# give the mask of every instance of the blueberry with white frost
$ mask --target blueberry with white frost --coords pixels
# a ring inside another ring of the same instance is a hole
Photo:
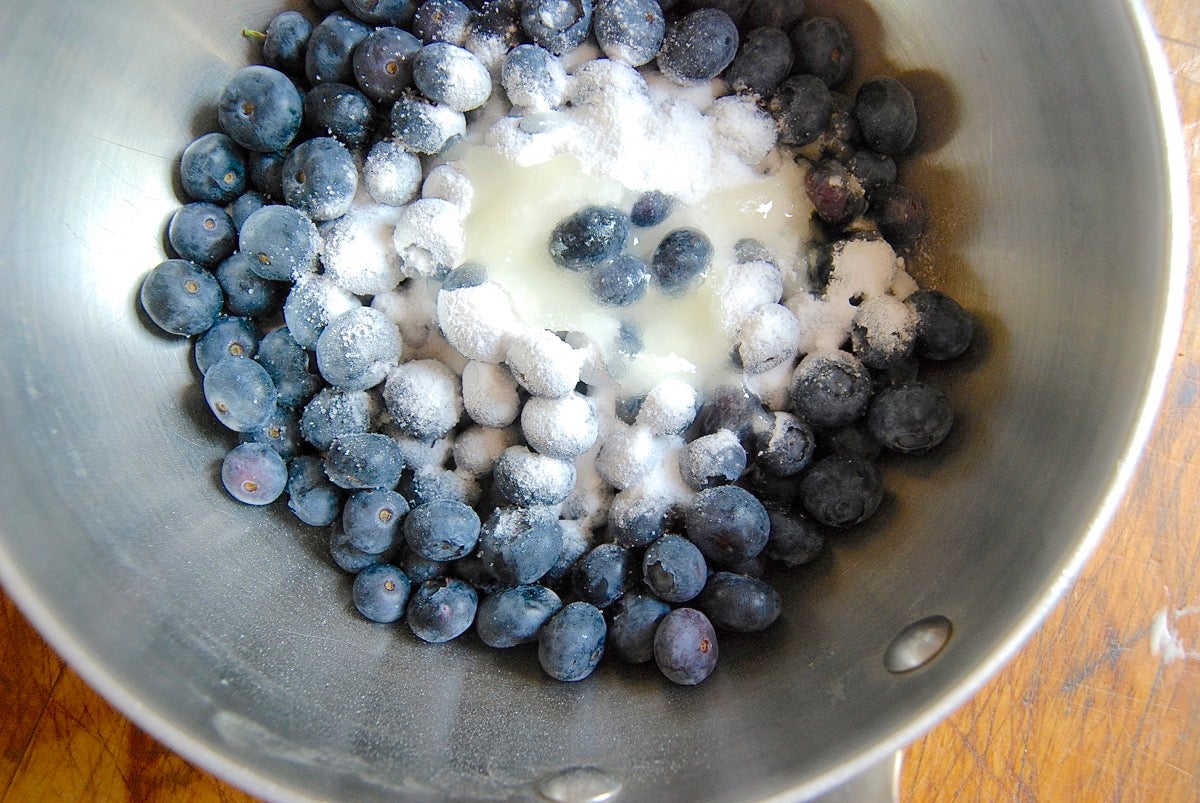
[[[399,209],[393,236],[394,248],[401,258],[405,275],[414,278],[442,278],[452,269],[462,263],[465,252],[462,214],[454,204],[439,198],[421,198]]]
[[[471,7],[459,0],[425,0],[417,7],[412,23],[413,33],[425,43],[442,42],[461,46],[465,41],[475,15]]]
[[[594,19],[594,30],[598,44],[606,56],[636,67],[643,65],[654,59],[662,45],[666,27],[662,9],[657,0],[602,0],[596,9]]]
[[[593,7],[591,0],[520,0],[521,26],[529,37],[537,44],[555,54],[562,54],[580,45],[587,36],[592,21]]]
[[[396,425],[400,430],[422,440],[432,440],[443,436],[457,424],[463,408],[459,377],[438,360],[423,359],[406,362],[392,369],[384,385],[383,394],[384,402]]]
[[[579,382],[581,359],[578,353],[554,334],[546,330],[531,330],[514,338],[508,350],[507,362],[517,382],[532,394],[546,398],[560,398],[570,393]]]
[[[519,507],[527,507],[535,505],[555,505],[564,501],[575,486],[576,470],[573,462],[550,457],[532,452],[526,447],[517,445],[507,448],[497,460],[493,472],[495,490],[502,499]]]
[[[671,81],[685,85],[715,78],[734,60],[739,42],[737,26],[726,12],[715,8],[704,8],[692,12],[673,23],[668,29],[657,60],[660,71]]]
[[[801,334],[801,326],[795,315],[787,308],[778,304],[763,304],[753,311],[742,325],[738,346],[738,356],[747,375],[764,373],[795,358]]]
[[[529,446],[539,453],[547,456],[566,460],[575,458],[591,448],[598,436],[598,419],[592,403],[585,397],[577,393],[572,393],[564,397],[556,399],[533,397],[526,401],[521,413],[521,429]]]
[[[402,344],[398,328],[388,317],[378,310],[368,307],[359,307],[350,310],[335,318],[323,331],[316,344],[316,354],[318,369],[324,379],[332,385],[351,391],[366,390],[377,385],[387,377],[388,372],[399,360]]]
[[[681,477],[691,487],[698,490],[737,481],[745,470],[747,463],[747,454],[736,436],[728,430],[722,429],[714,433],[699,437],[689,442],[680,455],[679,464]]]
[[[562,548],[562,530],[557,518],[545,508],[497,508],[482,525],[479,540],[479,555],[485,568],[495,578],[506,585],[517,585],[535,582],[546,574],[555,563]]]
[[[364,391],[350,391],[327,387],[318,392],[305,406],[300,418],[300,431],[303,438],[318,450],[325,451],[329,449],[334,439],[344,434],[367,432],[371,428],[372,397]]]
[[[378,295],[394,289],[405,277],[400,256],[392,249],[379,246],[393,236],[397,210],[389,206],[360,204],[355,206],[343,216],[322,226],[321,233],[323,245],[322,262],[325,268],[325,275],[342,288],[359,295]]]
[[[295,148],[284,163],[282,179],[284,197],[289,205],[298,209],[318,221],[332,220],[346,213],[352,205],[358,184],[358,171],[353,157],[342,143],[331,137],[318,137],[302,143]]]
[[[400,143],[413,152],[430,155],[439,154],[463,137],[466,132],[466,121],[463,113],[444,105],[436,103],[418,95],[405,94],[393,105],[390,118],[393,135]]]
[[[404,464],[399,448],[393,440],[380,433],[353,433],[340,436],[334,439],[325,458],[325,472],[334,484],[347,489],[393,488],[399,480]]]
[[[438,293],[436,303],[438,324],[450,345],[466,358],[487,363],[500,363],[507,356],[513,335],[519,328],[519,323],[507,290],[496,282],[485,282],[481,284]]]
[[[462,391],[465,410],[474,422],[487,427],[504,427],[514,422],[523,409],[515,380],[509,370],[502,366],[473,360],[465,366],[462,376]]]
[[[306,215],[290,206],[278,204],[265,206],[251,214],[238,232],[239,251],[251,255],[255,261],[251,267],[263,279],[279,281],[296,281],[299,277],[312,273],[317,269],[320,240],[316,226]]]
[[[567,76],[562,64],[553,54],[538,45],[522,44],[509,51],[505,57],[501,70],[501,83],[511,103],[529,112],[550,111],[558,108],[562,103],[566,92]]]
[[[424,47],[413,59],[413,82],[426,97],[460,112],[470,111],[483,105],[491,95],[492,81],[487,69],[476,56],[464,48],[442,42],[434,42]]]
[[[326,275],[306,274],[296,280],[284,303],[284,318],[291,335],[300,346],[309,349],[315,348],[319,335],[332,319],[350,309],[361,306],[360,300],[348,291],[336,285]]]
[[[225,296],[226,310],[235,315],[253,318],[278,311],[286,289],[284,284],[263,279],[254,272],[254,257],[240,252],[232,255],[223,261],[217,268],[215,274]]]

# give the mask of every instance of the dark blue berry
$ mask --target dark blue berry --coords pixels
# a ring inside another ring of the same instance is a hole
[[[701,552],[690,540],[678,535],[669,534],[661,537],[647,548],[642,560],[643,582],[657,597],[667,602],[678,603],[689,601],[698,595],[704,588],[708,571],[707,565]]]
[[[376,563],[364,569],[357,574],[352,585],[352,599],[357,610],[366,618],[374,622],[385,623],[394,622],[403,616],[410,592],[410,580],[401,569],[387,563]]]
[[[277,311],[281,305],[284,295],[285,285],[263,279],[253,271],[254,257],[244,253],[238,252],[225,259],[214,272],[223,292],[225,308],[234,315],[253,318]]]
[[[485,65],[472,53],[464,48],[443,42],[434,42],[424,47],[413,59],[413,83],[427,98],[461,112],[470,111],[483,105],[491,94],[492,79]]]
[[[612,615],[608,631],[608,646],[620,659],[632,663],[642,663],[652,660],[654,656],[654,634],[659,622],[672,610],[668,604],[651,595],[628,592],[617,600],[609,609]]]
[[[302,445],[299,430],[299,425],[295,411],[281,406],[277,404],[275,408],[261,426],[239,434],[239,440],[244,443],[249,442],[264,444],[272,448],[286,460],[291,460],[299,451]]]
[[[481,528],[479,517],[472,508],[461,502],[448,500],[439,500],[424,503],[414,508],[405,521],[404,530],[405,539],[409,548],[426,559],[437,561],[457,560],[471,552],[478,542]]]
[[[802,147],[816,140],[828,124],[833,110],[833,100],[829,89],[825,83],[813,75],[798,75],[786,79],[767,106],[777,119],[779,133],[779,142]]]
[[[866,80],[859,88],[855,96],[854,113],[857,120],[865,143],[871,149],[887,155],[896,155],[905,152],[913,142],[917,128],[917,116],[913,96],[900,81],[889,76],[880,76]]]
[[[292,459],[288,466],[288,506],[300,521],[312,526],[327,526],[336,521],[341,509],[342,491],[332,484],[324,473],[323,460],[315,456],[303,455]]]
[[[627,549],[612,543],[606,543],[598,546],[577,561],[574,567],[573,586],[576,592],[584,601],[603,609],[609,605],[625,592],[632,582],[635,566]]]
[[[520,20],[522,28],[534,43],[557,55],[564,53],[580,45],[588,35],[593,15],[592,0],[520,0]]]
[[[476,630],[481,640],[489,646],[496,648],[506,648],[535,641],[546,622],[562,608],[562,603],[555,591],[540,585],[522,585],[503,590],[484,598],[479,605],[476,618]]]
[[[685,507],[685,526],[688,537],[710,561],[725,564],[737,563],[758,555],[764,547],[769,536],[769,517],[763,505],[753,494],[738,486],[721,486],[700,491]]]
[[[766,433],[756,439],[758,448],[754,458],[757,464],[776,476],[787,477],[796,475],[810,463],[816,446],[816,436],[810,425],[804,420],[785,412],[775,412],[774,417],[774,426]]]
[[[228,136],[221,133],[208,133],[195,140],[186,147],[182,155],[180,165],[180,178],[183,189],[187,196],[195,200],[223,204],[230,202],[246,189],[247,165],[244,151]]]
[[[666,508],[666,503],[658,504],[660,500],[618,496],[610,511],[607,524],[608,535],[615,543],[630,548],[647,546],[662,535]]]
[[[442,282],[442,289],[448,291],[478,286],[484,284],[488,279],[487,268],[480,263],[472,262],[460,266],[450,271]]]
[[[495,464],[493,474],[496,490],[502,499],[521,508],[536,505],[555,505],[563,502],[574,488],[576,477],[576,470],[573,462],[535,453],[522,446],[514,446],[505,450]]]
[[[557,265],[572,271],[586,271],[616,257],[626,245],[630,231],[629,218],[620,210],[613,207],[590,206],[582,209],[559,222],[552,231],[548,247],[550,255]]]
[[[327,82],[350,83],[354,80],[352,61],[354,48],[368,37],[373,28],[344,13],[335,13],[328,16],[314,28],[308,42],[305,59],[305,72],[310,82],[315,85]]]
[[[362,92],[348,85],[334,82],[328,82],[316,86],[303,97],[304,123],[312,131],[322,135],[332,136],[350,148],[357,148],[366,144],[371,135],[375,118],[375,109],[373,104]]]
[[[928,224],[928,216],[924,202],[919,195],[907,187],[899,184],[877,186],[872,196],[868,216],[874,219],[882,235],[887,242],[897,249],[912,246],[926,231]]]
[[[295,342],[285,326],[266,335],[259,343],[256,359],[265,368],[275,384],[278,396],[277,402],[282,406],[295,408],[308,402],[317,389],[319,379],[309,372],[309,354]]]
[[[285,73],[297,76],[303,75],[307,46],[313,27],[308,18],[296,11],[284,11],[275,16],[267,27],[263,44],[263,60],[266,65]]]
[[[210,366],[203,379],[203,392],[208,405],[218,420],[230,429],[239,432],[246,432],[260,427],[274,411],[276,403],[276,391],[273,381],[259,363],[246,357],[228,356]]]
[[[397,540],[400,525],[409,511],[409,505],[403,497],[394,491],[383,488],[357,491],[348,498],[342,512],[342,528],[353,546],[367,553],[378,554],[388,550]]]
[[[661,291],[670,295],[680,295],[703,281],[704,276],[712,261],[713,249],[710,240],[699,231],[687,227],[669,231],[656,248],[650,263]]]
[[[715,78],[733,61],[739,45],[739,34],[735,23],[727,12],[715,8],[702,8],[688,14],[669,26],[657,58],[658,69],[671,81],[681,84],[697,83]]]
[[[805,7],[803,0],[751,0],[740,21],[744,29],[751,30],[761,27],[773,27],[788,30],[797,22],[804,13]]]
[[[257,327],[250,321],[241,317],[220,316],[217,320],[195,343],[194,354],[197,367],[203,374],[215,363],[226,356],[241,357],[254,357],[257,351],[259,340]]]
[[[400,562],[400,566],[415,585],[419,585],[429,580],[437,579],[446,576],[449,563],[429,560],[408,549],[404,548]]]
[[[882,480],[874,464],[858,458],[842,454],[834,454],[817,461],[805,472],[800,485],[800,500],[805,510],[819,523],[836,528],[847,528],[866,520],[878,509],[883,497]]]
[[[521,44],[509,51],[504,60],[501,71],[501,82],[512,104],[530,109],[545,110],[557,108],[561,104],[566,84],[566,73],[558,59],[543,47],[529,44]]]
[[[768,509],[771,527],[770,537],[764,551],[766,556],[789,567],[799,566],[814,559],[824,547],[825,539],[818,525],[802,513],[772,507]]]
[[[367,390],[378,385],[386,379],[388,370],[396,365],[401,348],[400,333],[395,323],[377,308],[359,306],[351,308],[332,320],[321,333],[316,344],[315,353],[319,373],[329,384],[351,391]]]
[[[239,233],[239,250],[255,259],[251,267],[261,278],[274,281],[290,281],[301,275],[312,272],[318,264],[320,237],[314,224],[305,214],[289,206],[267,205],[253,213],[244,223]]]
[[[747,453],[733,433],[726,431],[698,437],[688,443],[679,459],[681,478],[691,487],[698,490],[737,481],[745,471],[747,463]]]
[[[654,635],[654,656],[658,667],[669,680],[681,685],[696,685],[708,677],[715,667],[718,656],[717,640],[712,624],[704,614],[692,608],[679,608],[666,615],[659,623]]]
[[[598,664],[604,650],[607,629],[604,617],[599,609],[588,603],[580,601],[570,603],[551,617],[541,631],[538,647],[539,662],[546,673],[558,680],[567,681],[579,681],[591,674]]]
[[[222,483],[230,494],[237,500],[247,504],[264,505],[271,503],[281,495],[286,487],[288,476],[287,467],[284,460],[276,451],[265,445],[256,443],[243,443],[231,450],[223,460],[221,473]]]
[[[777,28],[768,28],[753,29],[744,39],[735,58],[729,67],[726,77],[734,91],[748,93],[760,96],[769,96],[791,72],[793,61],[793,51],[791,42],[785,32]]]
[[[384,27],[375,30],[355,48],[352,59],[353,72],[358,86],[366,96],[380,103],[395,101],[405,89],[412,85],[412,61],[421,48],[421,41],[405,30],[393,27]]]
[[[455,578],[440,578],[425,582],[413,593],[406,612],[407,621],[412,632],[421,640],[432,643],[442,643],[453,639],[465,632],[474,621],[478,603],[478,594],[469,582]]]
[[[394,26],[407,25],[411,22],[416,4],[413,0],[343,0],[344,6],[357,18],[371,25],[389,25]]]
[[[588,276],[589,286],[595,298],[603,304],[611,306],[629,306],[643,297],[651,282],[651,274],[645,263],[639,258],[629,254],[620,254],[613,259],[598,266]]]
[[[426,0],[417,8],[412,24],[412,31],[423,43],[444,42],[455,45],[462,45],[466,38],[473,15],[471,8],[459,0]]]
[[[364,552],[354,547],[339,526],[330,529],[329,542],[329,552],[335,564],[344,571],[356,574],[370,566],[389,559],[388,557]]]
[[[523,508],[502,508],[493,512],[482,526],[479,539],[480,555],[484,565],[495,578],[508,585],[518,585],[532,583],[544,576],[554,565],[562,548],[562,532],[557,519],[543,511]]]
[[[824,433],[824,448],[833,452],[847,454],[870,461],[877,459],[882,451],[882,446],[869,432],[863,423],[859,422]]]
[[[764,406],[760,398],[749,391],[742,384],[718,386],[707,394],[696,417],[696,427],[700,435],[711,435],[723,429],[731,431],[748,451],[752,449],[756,438],[766,436],[774,426],[774,419]]]
[[[235,199],[229,210],[229,214],[234,224],[235,228],[239,229],[250,215],[267,204],[267,200],[261,193],[251,190],[244,193]]]
[[[853,62],[853,47],[849,34],[841,23],[832,18],[815,16],[806,19],[793,29],[791,39],[794,46],[797,72],[815,75],[832,88],[841,83],[847,75]]]
[[[326,455],[325,470],[331,481],[340,487],[348,489],[373,488],[393,488],[399,480],[404,463],[400,448],[393,439],[378,433],[351,433],[341,435],[334,439]]]
[[[657,0],[602,0],[596,7],[593,27],[598,44],[605,55],[612,59],[637,67],[654,60],[662,45],[666,27],[662,9]]]
[[[717,628],[744,633],[752,633],[764,630],[777,620],[782,611],[782,601],[777,591],[765,581],[744,575],[722,571],[713,575],[696,601],[696,605]]]
[[[193,202],[182,207],[172,216],[167,232],[170,245],[180,257],[207,267],[215,266],[233,253],[237,242],[236,231],[232,218],[219,206],[206,202]]]
[[[870,374],[858,358],[844,351],[811,353],[800,362],[792,376],[791,395],[792,410],[800,417],[816,427],[829,428],[840,427],[853,422],[865,413],[872,391]]]
[[[895,160],[888,156],[869,150],[857,150],[850,158],[847,163],[849,171],[864,189],[868,199],[872,198],[874,191],[881,186],[893,184],[897,181],[898,174]]]
[[[811,166],[805,175],[804,184],[807,196],[821,220],[834,229],[845,227],[866,211],[867,205],[864,189],[854,181],[848,169],[840,162],[830,159],[825,159]]]
[[[511,49],[525,41],[521,20],[521,4],[519,0],[469,0],[478,12],[467,38],[476,42],[493,42],[503,46],[505,50]]]
[[[953,414],[948,398],[939,388],[924,382],[917,381],[884,389],[875,396],[867,415],[867,425],[873,437],[886,447],[895,451],[908,454],[922,453],[936,446],[945,439],[953,425]]]
[[[190,262],[180,259],[171,259],[159,264],[148,274],[141,287],[139,297],[142,308],[157,326],[167,332],[179,335],[194,335],[204,332],[218,319],[223,301],[223,295],[220,285],[211,273]]]
[[[973,318],[953,298],[937,290],[921,289],[909,296],[905,302],[916,315],[916,350],[919,356],[935,360],[947,360],[962,355],[971,344],[974,330]]]
[[[318,137],[300,144],[292,152],[285,163],[282,177],[284,197],[289,205],[303,212],[315,221],[327,221],[339,217],[349,210],[357,190],[358,172],[353,156],[339,141],[330,137]]]
[[[282,187],[282,169],[287,156],[287,152],[256,152],[252,151],[247,154],[247,168],[251,184],[266,197],[278,202],[283,200]]]
[[[283,73],[266,66],[254,65],[238,70],[224,88],[218,101],[218,117],[222,130],[240,145],[252,151],[269,152],[280,151],[290,144],[299,130],[302,120],[302,98],[295,86]]]
[[[394,103],[391,114],[392,133],[404,147],[413,152],[432,155],[440,153],[465,136],[465,118],[462,113],[415,95],[404,95]]]
[[[663,223],[674,209],[674,198],[660,191],[648,191],[639,196],[633,205],[630,215],[632,225],[641,228],[649,228]]]

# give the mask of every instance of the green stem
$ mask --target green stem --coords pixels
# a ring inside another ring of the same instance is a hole
[[[243,28],[241,33],[244,38],[259,40],[261,41],[266,39],[266,34],[262,32],[250,29]]]

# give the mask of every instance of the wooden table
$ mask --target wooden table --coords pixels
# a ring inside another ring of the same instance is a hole
[[[904,800],[1153,801],[1200,800],[1200,473],[1190,468],[1200,446],[1200,424],[1192,417],[1200,386],[1200,224],[1192,224],[1193,261],[1186,322],[1163,412],[1128,496],[1106,538],[1078,582],[1040,632],[974,700],[906,752],[902,784]],[[7,598],[0,593],[0,801],[61,800],[126,800],[249,801],[247,795],[186,762],[137,728],[92,691],[38,636]],[[1193,208],[1200,211],[1200,0],[1148,0],[1175,77],[1192,159],[1191,192]]]

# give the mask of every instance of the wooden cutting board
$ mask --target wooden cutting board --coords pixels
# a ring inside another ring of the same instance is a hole
[[[1185,326],[1163,412],[1129,494],[1107,536],[1077,584],[1022,653],[966,706],[906,751],[901,796],[907,801],[1200,801],[1200,471],[1191,469],[1200,447],[1200,421],[1195,416],[1200,379],[1200,224],[1192,223],[1192,265]],[[250,797],[190,764],[142,732],[87,687],[36,634],[6,597],[0,594],[0,801],[124,800],[250,801]],[[1191,159],[1192,209],[1200,209],[1200,0],[1148,0],[1175,78]]]

